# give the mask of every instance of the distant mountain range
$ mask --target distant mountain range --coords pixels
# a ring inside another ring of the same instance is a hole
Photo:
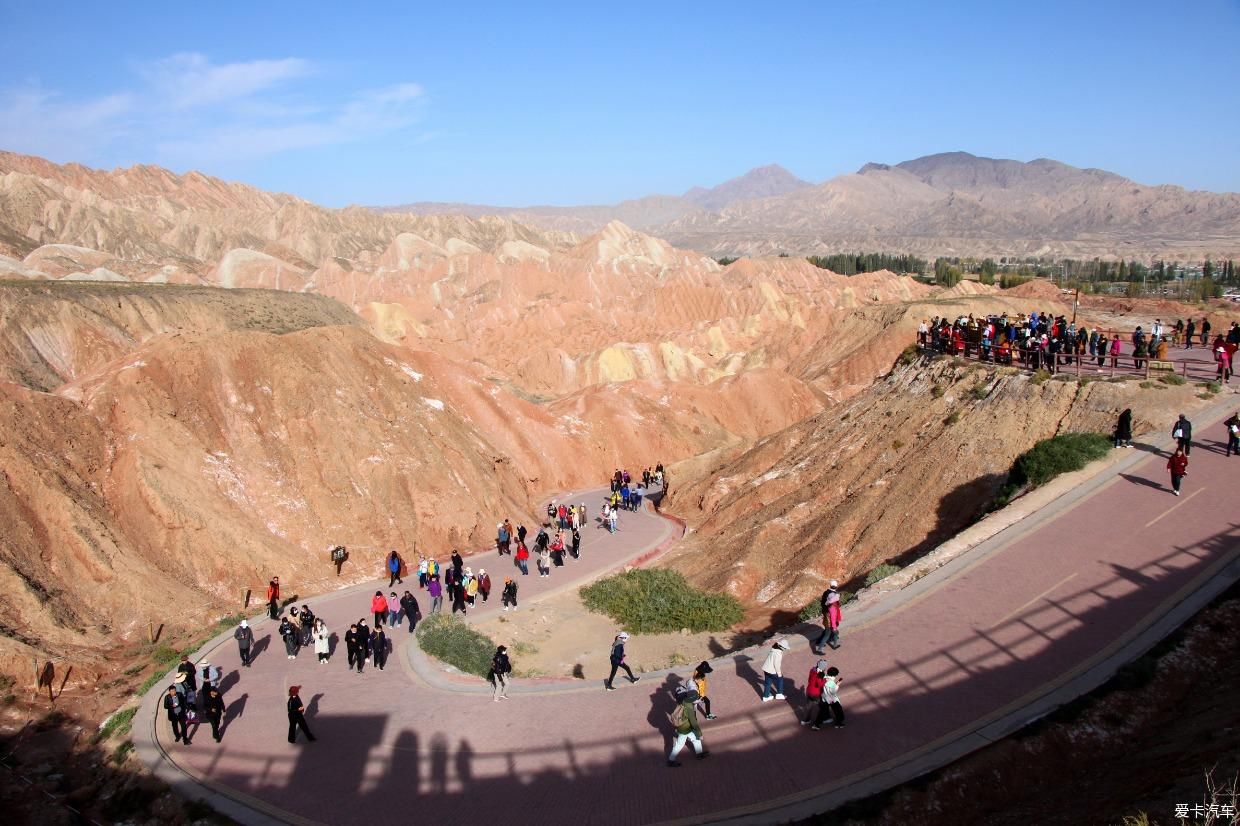
[[[653,195],[612,205],[504,207],[471,204],[416,203],[377,209],[382,212],[429,214],[498,215],[546,229],[590,234],[614,219],[675,244],[717,255],[806,254],[870,250],[910,252],[928,255],[1015,255],[1157,257],[1180,259],[1240,255],[1240,195],[1186,190],[1175,185],[1147,186],[1103,170],[1078,168],[1045,158],[1027,162],[979,157],[961,151],[926,156],[891,166],[873,163],[815,186],[776,165],[761,167],[712,188],[695,187],[680,196]]]

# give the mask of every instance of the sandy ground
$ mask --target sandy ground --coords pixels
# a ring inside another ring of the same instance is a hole
[[[620,629],[609,617],[588,611],[574,591],[552,597],[478,624],[477,630],[510,648],[516,673],[520,676],[574,677],[591,680],[606,678],[610,670],[609,657],[611,642]],[[681,633],[642,635],[634,634],[626,647],[627,662],[638,673],[683,665],[687,674],[701,661],[759,641],[763,637],[758,633]]]

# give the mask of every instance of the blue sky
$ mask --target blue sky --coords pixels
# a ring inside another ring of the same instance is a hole
[[[1142,182],[1240,192],[1240,1],[1162,2],[933,3],[822,0],[773,4],[709,2],[597,4],[263,3],[55,3],[0,0],[0,148],[106,168],[152,162],[182,172],[194,169],[336,206],[442,200],[500,204],[597,203],[715,183],[773,161],[816,183],[873,161],[892,163],[935,152],[956,150],[1026,160],[1041,157],[1112,170]]]

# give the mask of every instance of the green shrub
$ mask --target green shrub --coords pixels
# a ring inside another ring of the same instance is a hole
[[[478,632],[461,620],[445,614],[433,614],[418,625],[417,635],[422,651],[467,673],[483,677],[488,675],[496,644],[489,638]]]
[[[1113,443],[1109,436],[1098,433],[1065,433],[1040,441],[1016,459],[995,501],[995,507],[1002,507],[1014,496],[1023,490],[1035,488],[1063,473],[1082,469],[1086,464],[1109,454]]]
[[[891,444],[892,449],[896,450],[900,450],[905,446],[904,442],[898,439],[894,439]]]
[[[1172,373],[1166,373],[1158,377],[1158,381],[1168,385],[1175,386],[1185,385],[1186,381],[1183,377]]]
[[[116,711],[93,736],[92,741],[97,743],[116,735],[125,735],[130,732],[133,718],[137,710],[136,706]]]
[[[1211,381],[1204,384],[1205,389],[1211,394],[1217,394],[1221,391],[1222,387],[1220,383]]]
[[[881,564],[867,573],[864,581],[866,586],[870,586],[883,579],[899,571],[900,567],[890,564]]]
[[[1051,378],[1051,374],[1048,370],[1042,369],[1038,369],[1031,375],[1031,380],[1034,384],[1039,385],[1045,382]]]
[[[119,765],[125,761],[127,757],[134,749],[134,743],[130,740],[125,740],[118,744],[110,755],[110,759],[112,763]]]
[[[898,364],[903,366],[911,364],[917,360],[920,354],[920,347],[916,344],[909,344],[901,353],[897,360]]]
[[[589,610],[609,616],[623,628],[634,633],[665,633],[687,628],[694,632],[726,630],[743,619],[743,610],[740,602],[730,595],[705,592],[691,587],[679,572],[665,569],[639,569],[607,577],[580,589],[581,600]]]
[[[945,418],[944,423],[949,426],[958,423],[962,415],[960,410],[954,411]]]
[[[984,400],[989,394],[989,388],[985,382],[981,382],[971,388],[970,393],[973,399],[978,400]]]
[[[932,397],[936,399],[942,397],[945,393],[944,389],[941,385],[935,384],[931,389],[931,393]]]

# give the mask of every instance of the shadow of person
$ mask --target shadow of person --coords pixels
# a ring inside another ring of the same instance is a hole
[[[1133,484],[1144,486],[1159,490],[1165,490],[1165,486],[1157,482],[1134,475],[1121,473],[1120,477]]]
[[[647,716],[647,720],[651,727],[665,736],[664,751],[669,750],[675,733],[671,721],[671,715],[676,707],[675,690],[686,682],[677,674],[669,674],[661,685],[650,694],[650,709]]]
[[[250,656],[250,660],[251,664],[267,649],[271,641],[271,635],[267,634],[256,640],[251,649]]]
[[[417,734],[403,729],[394,741],[392,755],[388,771],[395,787],[399,788],[402,794],[418,795],[421,791],[420,771]]]
[[[464,789],[469,789],[472,784],[472,764],[474,752],[468,740],[462,740],[454,758],[454,767],[456,776]]]
[[[329,657],[335,655],[337,646],[339,641],[339,636],[336,632],[332,632],[329,634],[328,645],[328,651]]]
[[[717,658],[726,654],[728,649],[712,634],[707,644],[712,656]]]
[[[238,684],[240,677],[238,670],[232,670],[220,680],[219,690],[221,694],[226,694],[234,686]]]
[[[746,654],[742,654],[734,657],[735,668],[737,677],[750,686],[753,691],[757,696],[761,697],[763,686],[763,676],[753,666],[754,658]]]
[[[319,708],[319,703],[324,694],[321,692],[313,695],[306,707],[305,715],[309,720],[317,715]]]
[[[242,717],[248,698],[248,693],[242,695],[226,706],[224,715],[221,724],[221,736],[226,730],[233,721]]]
[[[432,738],[430,745],[430,765],[429,769],[430,791],[436,794],[442,795],[447,793],[448,747],[446,739],[441,733],[436,733]]]

